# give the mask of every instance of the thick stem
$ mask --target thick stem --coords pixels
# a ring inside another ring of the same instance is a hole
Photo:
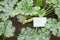
[[[23,24],[25,24],[29,22],[32,22],[33,20],[33,18],[26,20],[23,21]]]
[[[5,40],[5,36],[3,36],[3,40]]]

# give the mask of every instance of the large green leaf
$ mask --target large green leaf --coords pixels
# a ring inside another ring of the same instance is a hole
[[[60,7],[60,0],[46,0],[46,3],[48,3],[52,5],[53,3],[54,5],[54,7],[57,7],[55,6]]]
[[[39,12],[36,12],[41,8],[38,6],[34,6],[33,8],[33,0],[21,0],[17,5],[16,9],[18,13],[20,13],[22,15],[35,15]]]
[[[2,35],[2,34],[6,37],[10,37],[14,36],[15,28],[14,26],[13,28],[12,22],[8,20],[4,22],[0,22],[0,35]]]
[[[58,23],[56,19],[54,19],[50,18],[50,20],[49,18],[45,27],[45,29],[47,29],[52,32],[53,35],[59,37],[60,37],[60,20]]]
[[[48,18],[50,19],[47,19],[47,22],[45,28],[51,31],[53,27],[54,29],[55,27],[56,22],[57,24],[57,20],[52,18]]]
[[[6,20],[10,17],[8,16],[13,16],[17,15],[17,13],[14,9],[14,6],[18,0],[4,0],[0,2],[0,19],[5,20]]]
[[[49,31],[45,29],[40,30],[40,29],[37,30],[29,28],[28,26],[27,28],[23,28],[21,31],[21,32],[18,37],[18,40],[49,40],[50,38],[50,31]]]

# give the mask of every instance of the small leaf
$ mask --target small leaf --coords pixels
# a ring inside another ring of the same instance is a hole
[[[55,13],[58,17],[60,20],[60,8],[55,8]]]
[[[27,17],[21,16],[23,15],[19,15],[17,16],[18,22],[24,23],[22,22],[27,19],[25,18]]]
[[[35,5],[38,6],[42,6],[42,0],[36,0],[36,1]]]

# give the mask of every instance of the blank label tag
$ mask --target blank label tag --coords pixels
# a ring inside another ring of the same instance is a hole
[[[33,26],[36,27],[44,27],[46,23],[46,19],[48,19],[46,17],[38,18],[39,17],[34,17],[33,20]]]

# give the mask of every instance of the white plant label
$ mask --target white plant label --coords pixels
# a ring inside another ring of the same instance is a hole
[[[44,27],[46,23],[47,18],[45,17],[40,18],[36,17],[34,17],[33,20],[33,26],[36,27]]]

